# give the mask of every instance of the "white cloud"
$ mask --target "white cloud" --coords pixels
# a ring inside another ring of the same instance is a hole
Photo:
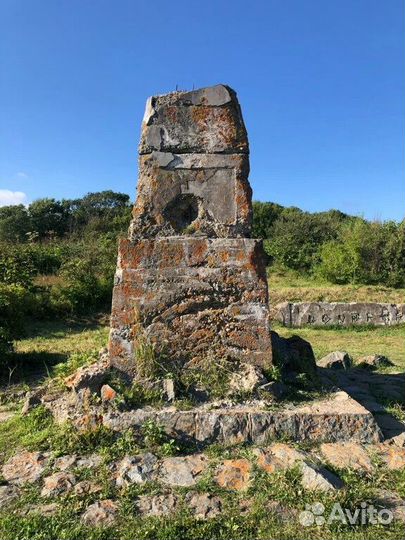
[[[0,189],[0,207],[3,206],[23,204],[26,204],[27,200],[27,196],[24,192],[7,190],[5,189]]]
[[[25,172],[21,171],[16,173],[16,176],[20,178],[27,179],[29,176]]]

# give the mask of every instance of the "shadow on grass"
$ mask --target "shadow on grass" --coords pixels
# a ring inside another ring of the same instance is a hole
[[[85,330],[93,330],[102,325],[109,323],[109,314],[103,312],[102,312],[88,316],[50,320],[43,320],[27,319],[25,326],[24,338],[27,339],[39,337],[46,339],[49,338],[56,338],[63,334],[79,332]]]
[[[390,438],[405,432],[405,373],[384,373],[363,368],[353,368],[345,370],[335,370],[322,368],[318,368],[332,383],[342,390],[359,403],[366,409],[372,413],[385,438]]]
[[[53,366],[61,362],[67,361],[69,355],[60,353],[38,352],[31,352],[27,353],[13,353],[8,360],[7,366],[3,368],[0,374],[0,391],[4,391],[11,386],[22,384],[34,385],[41,382],[44,378],[48,376]]]

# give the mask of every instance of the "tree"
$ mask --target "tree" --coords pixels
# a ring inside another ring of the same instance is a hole
[[[271,237],[272,227],[283,211],[284,207],[278,204],[270,202],[265,202],[253,201],[253,213],[252,236],[256,238],[266,239]]]
[[[59,201],[52,198],[42,198],[44,199],[39,199],[30,204],[29,209],[29,214],[31,218],[32,230],[38,234],[39,239],[49,238],[54,236],[61,237],[68,231],[69,211],[68,207]]]
[[[0,208],[0,241],[9,242],[23,242],[27,239],[27,235],[30,230],[31,226],[30,218],[27,209],[22,205],[16,205],[14,206],[6,206]]]
[[[82,198],[70,201],[63,201],[65,204],[70,204],[71,222],[70,230],[76,232],[86,229],[88,231],[102,231],[107,232],[117,227],[121,228],[122,216],[126,222],[125,227],[128,227],[130,216],[131,207],[129,195],[108,190],[100,192],[89,193]]]

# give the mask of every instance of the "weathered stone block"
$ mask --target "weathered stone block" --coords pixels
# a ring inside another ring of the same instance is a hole
[[[405,304],[373,303],[337,303],[315,302],[290,303],[286,302],[276,306],[275,310],[277,314],[277,318],[286,326],[299,327],[311,325],[316,326],[334,326],[369,325],[375,326],[394,325],[405,323]]]
[[[219,85],[190,92],[177,92],[148,99],[141,134],[138,190],[128,237],[120,243],[113,299],[109,352],[110,364],[131,377],[138,375],[135,355],[141,336],[153,345],[167,367],[197,366],[206,358],[242,361],[264,367],[272,364],[272,347],[269,325],[267,282],[263,249],[260,241],[250,239],[252,211],[247,134],[235,92],[226,86]]]
[[[194,363],[209,354],[252,363],[261,366],[270,365],[272,354],[267,305],[268,299],[266,274],[259,241],[247,239],[218,239],[183,237],[147,239],[137,243],[126,240],[121,240],[113,298],[110,340],[110,361],[113,366],[132,376],[136,375],[135,352],[140,315],[143,330],[159,351],[164,352],[168,362],[184,365],[188,362]]]
[[[247,179],[249,172],[249,156],[242,154],[176,154],[155,151],[150,154],[140,156],[140,171],[137,200],[133,212],[130,234],[131,239],[155,236],[170,236],[193,232],[215,237],[249,236],[252,215],[251,204],[251,189]]]
[[[203,148],[208,153],[225,153],[229,152],[248,153],[248,147],[247,136],[240,109],[235,92],[227,86],[219,85],[188,92],[179,92],[158,96],[154,96],[148,99],[142,126],[142,131],[139,154],[147,154],[155,150],[159,151],[184,153],[189,152],[197,152]]]

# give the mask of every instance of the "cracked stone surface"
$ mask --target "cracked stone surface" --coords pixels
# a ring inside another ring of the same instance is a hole
[[[113,500],[109,499],[105,499],[94,503],[89,506],[81,517],[81,521],[86,525],[91,526],[107,526],[113,524],[117,516],[118,510],[118,506]]]
[[[153,516],[158,517],[171,515],[178,510],[179,504],[179,497],[171,493],[153,496],[147,495],[140,496],[136,502],[136,507],[140,513],[146,516]]]
[[[49,461],[49,455],[39,452],[27,452],[27,451],[18,454],[10,458],[5,464],[2,469],[2,475],[7,482],[17,485],[23,485],[27,483],[33,483],[40,479],[45,471]]]
[[[73,487],[76,482],[75,478],[73,474],[62,471],[63,472],[58,472],[44,479],[44,485],[40,495],[43,497],[53,497],[71,491]]]
[[[157,457],[150,453],[146,453],[138,456],[126,456],[121,462],[117,464],[116,483],[118,487],[124,487],[133,483],[144,483],[151,480],[153,478],[157,462]]]
[[[198,519],[208,519],[216,517],[217,515],[221,513],[222,506],[222,502],[220,497],[211,494],[203,493],[194,493],[190,492],[186,494],[185,500],[187,507],[191,509],[194,515]]]
[[[256,448],[252,451],[257,457],[257,465],[266,471],[266,472],[271,473],[281,470],[285,470],[293,467],[296,463],[305,461],[309,457],[307,453],[296,449],[284,443],[275,443],[266,448]]]
[[[267,410],[262,404],[223,406],[217,408],[199,407],[185,411],[178,410],[174,407],[167,407],[159,410],[143,409],[123,412],[111,411],[103,415],[102,424],[115,431],[122,431],[132,427],[139,428],[146,420],[155,420],[169,436],[188,441],[193,440],[205,445],[213,442],[232,444],[243,442],[252,442],[265,445],[268,440],[283,437],[298,441],[310,440],[319,442],[346,441],[354,441],[364,443],[378,443],[383,436],[373,414],[344,392],[335,392],[325,399],[317,400],[305,405],[280,407],[272,411]]]
[[[203,454],[195,454],[190,456],[180,457],[164,458],[159,473],[159,478],[163,483],[174,486],[180,486],[187,487],[195,485],[208,465],[208,460]]]
[[[249,487],[251,475],[252,467],[251,463],[247,459],[241,458],[242,459],[225,460],[220,466],[216,474],[215,479],[219,486],[226,489],[240,491],[245,490]]]
[[[20,492],[18,488],[16,486],[12,485],[2,485],[4,486],[0,486],[0,509],[1,509],[17,498],[18,498]]]
[[[236,93],[227,86],[219,85],[190,92],[177,92],[148,99],[142,127],[137,195],[128,237],[120,242],[113,297],[109,349],[110,364],[134,378],[137,374],[134,350],[141,334],[154,343],[158,354],[164,350],[166,361],[181,366],[196,366],[203,359],[221,357],[265,367],[272,365],[272,345],[269,327],[268,295],[264,253],[261,242],[250,238],[252,216],[251,189],[248,179],[249,170],[248,139]]]
[[[335,467],[340,468],[345,468],[362,469],[371,472],[373,468],[372,462],[368,453],[364,447],[355,443],[345,442],[347,443],[323,443],[320,447],[320,452],[325,460]]]

